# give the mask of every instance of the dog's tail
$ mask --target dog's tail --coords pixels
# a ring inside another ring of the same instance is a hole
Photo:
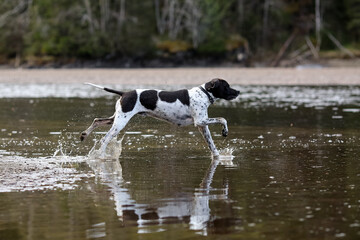
[[[94,87],[95,87],[105,90],[105,91],[117,94],[121,96],[125,93],[124,92],[108,88],[98,85],[90,83],[86,83],[84,84],[90,85]]]

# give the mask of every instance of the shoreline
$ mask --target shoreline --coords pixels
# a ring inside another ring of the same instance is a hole
[[[325,85],[360,85],[360,68],[350,67],[345,68],[304,68],[300,69],[296,68],[166,68],[112,69],[12,69],[0,69],[0,83],[31,84],[29,83],[46,84],[50,83],[59,84],[66,84],[90,82],[97,84],[145,85],[199,85],[217,77],[227,80],[230,84],[243,85]]]

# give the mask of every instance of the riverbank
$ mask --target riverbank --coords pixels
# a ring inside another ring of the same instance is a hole
[[[140,85],[198,85],[217,77],[225,79],[231,84],[244,85],[360,85],[360,68],[351,67],[345,68],[303,68],[168,68],[146,69],[0,69],[0,83],[14,83],[18,84],[35,83],[54,83],[59,84],[68,83],[78,83],[89,82],[101,84]]]

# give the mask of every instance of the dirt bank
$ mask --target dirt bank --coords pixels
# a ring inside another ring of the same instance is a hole
[[[145,85],[198,85],[207,81],[213,78],[218,77],[228,80],[231,84],[248,85],[360,85],[360,68],[331,68],[309,69],[279,68],[257,68],[253,69],[225,68],[174,68],[172,69],[43,69],[39,70],[29,69],[6,69],[0,70],[0,83],[76,83],[89,82],[101,84],[129,84],[134,85],[138,84]]]

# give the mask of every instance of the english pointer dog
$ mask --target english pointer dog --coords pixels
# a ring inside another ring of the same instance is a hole
[[[132,91],[126,92],[116,90],[89,83],[87,84],[121,96],[116,103],[116,109],[114,115],[108,118],[95,118],[90,127],[80,134],[81,142],[96,128],[103,125],[108,125],[112,124],[112,127],[102,139],[100,151],[103,156],[107,146],[111,140],[118,135],[132,117],[137,114],[145,115],[169,122],[181,126],[186,126],[192,124],[198,127],[214,157],[219,156],[219,152],[216,147],[212,139],[208,126],[210,124],[219,124],[223,125],[222,134],[225,138],[228,134],[227,121],[223,118],[209,118],[207,110],[210,105],[217,99],[233,100],[238,96],[240,92],[230,87],[225,80],[216,78],[200,86],[188,90],[186,89],[175,91],[168,91],[144,89],[137,89]]]

